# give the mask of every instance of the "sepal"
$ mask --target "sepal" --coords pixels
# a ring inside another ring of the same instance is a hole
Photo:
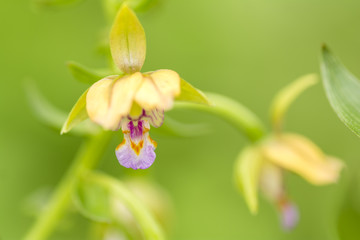
[[[316,74],[309,74],[299,78],[285,87],[281,90],[279,92],[275,97],[272,104],[270,112],[272,122],[274,129],[278,131],[281,130],[282,125],[284,120],[284,116],[286,113],[290,105],[298,98],[301,93],[318,82],[318,78]]]
[[[133,11],[125,4],[124,4],[119,11],[116,17],[110,33],[110,48],[113,59],[115,63],[120,70],[125,73],[132,73],[140,71],[145,60],[146,52],[146,41],[144,29]]]
[[[210,101],[202,91],[194,87],[189,83],[183,79],[181,77],[180,86],[180,95],[175,98],[175,100],[179,101],[183,101],[197,103],[208,105],[211,105]]]
[[[235,168],[235,177],[237,185],[243,194],[246,202],[252,214],[256,214],[258,209],[258,192],[260,176],[262,168],[263,163],[263,159],[261,155],[260,149],[254,146],[249,146],[243,149],[237,158]]]
[[[80,97],[71,110],[61,130],[61,134],[67,133],[68,132],[76,125],[89,117],[88,116],[86,109],[86,97],[88,92],[88,88]]]

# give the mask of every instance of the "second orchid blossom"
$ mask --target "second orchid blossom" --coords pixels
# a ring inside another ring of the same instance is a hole
[[[68,132],[74,125],[88,117],[106,130],[118,131],[121,127],[125,139],[116,149],[116,156],[120,164],[127,168],[140,169],[146,169],[152,165],[156,156],[154,151],[157,143],[149,137],[150,125],[160,128],[164,119],[164,112],[172,108],[175,99],[207,104],[208,102],[204,94],[186,82],[174,71],[165,69],[144,73],[139,72],[145,60],[146,50],[146,42],[144,29],[133,11],[123,4],[116,17],[110,35],[110,48],[113,60],[122,73],[108,76],[94,83],[80,98],[71,111],[68,118],[63,127],[62,133]]]
[[[275,99],[271,113],[274,133],[258,142],[242,150],[237,160],[235,168],[235,176],[239,187],[251,212],[255,214],[258,208],[258,188],[276,207],[280,215],[282,225],[284,229],[289,230],[296,226],[299,216],[296,205],[290,199],[287,195],[284,182],[284,171],[290,171],[299,175],[309,182],[315,185],[324,185],[336,182],[343,166],[342,162],[335,158],[324,154],[321,149],[308,139],[300,135],[291,133],[282,133],[281,128],[284,115],[289,106],[301,92],[310,86],[316,83],[317,79],[315,75],[307,75],[294,82],[280,92]]]

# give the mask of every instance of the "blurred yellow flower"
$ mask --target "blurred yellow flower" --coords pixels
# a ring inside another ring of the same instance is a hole
[[[308,139],[298,134],[283,134],[270,140],[269,140],[261,146],[264,157],[270,162],[282,168],[293,172],[299,175],[314,185],[321,185],[333,183],[337,181],[340,171],[343,166],[342,162],[335,158],[324,154],[321,149]]]
[[[272,106],[273,134],[262,140],[244,149],[239,155],[236,162],[235,171],[236,182],[244,195],[245,200],[251,212],[255,214],[258,209],[258,189],[277,207],[281,217],[282,226],[286,229],[290,229],[294,227],[298,221],[299,215],[296,207],[288,197],[285,190],[283,172],[288,171],[295,173],[314,185],[324,185],[334,183],[338,180],[340,171],[343,167],[342,162],[334,157],[328,156],[323,153],[321,149],[308,139],[298,134],[284,133],[281,130],[284,115],[287,109],[300,93],[308,87],[316,83],[316,75],[307,75],[294,82],[282,90],[276,97]]]
[[[315,185],[324,185],[336,182],[343,165],[341,161],[333,157],[325,155],[315,144],[308,139],[298,134],[283,134],[279,136],[272,136],[258,144],[245,148],[239,155],[235,168],[235,174],[238,186],[244,194],[245,200],[249,207],[251,212],[255,214],[258,209],[258,188],[278,208],[281,216],[282,224],[285,229],[290,229],[295,226],[298,220],[298,213],[296,207],[287,196],[285,189],[283,175],[284,170],[290,171],[299,175],[309,182]]]

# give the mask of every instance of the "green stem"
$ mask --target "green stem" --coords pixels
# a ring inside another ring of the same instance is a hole
[[[46,208],[25,237],[24,240],[43,240],[48,238],[48,237],[56,227],[59,221],[63,216],[71,202],[71,195],[77,183],[83,172],[93,168],[101,157],[107,145],[111,138],[111,132],[103,132],[92,137],[85,142],[81,147],[73,163],[52,196]]]
[[[162,229],[151,213],[149,211],[142,203],[122,182],[115,178],[101,173],[90,172],[86,176],[86,180],[94,182],[101,185],[105,188],[109,190],[117,199],[121,199],[128,208],[134,215],[144,234],[144,239],[153,240],[161,240],[165,239],[164,234]]]
[[[231,124],[241,132],[242,132],[248,137],[250,141],[255,142],[263,137],[265,133],[265,128],[263,124],[256,115],[244,106],[238,102],[222,95],[211,93],[206,93],[206,95],[209,99],[212,105],[199,104],[187,102],[176,102],[174,107],[180,109],[191,109],[203,111],[217,116],[223,119]]]

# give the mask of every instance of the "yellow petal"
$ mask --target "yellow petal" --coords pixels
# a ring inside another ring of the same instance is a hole
[[[123,77],[115,82],[112,89],[111,102],[107,119],[106,121],[107,129],[116,130],[120,127],[120,122],[123,117],[128,115],[130,112],[134,97],[141,84],[143,81],[143,77],[141,73],[138,72],[128,76]]]
[[[95,122],[101,125],[103,124],[104,120],[107,116],[110,103],[110,95],[112,86],[114,81],[118,76],[110,76],[100,80],[91,86],[86,96],[86,109],[90,119]]]
[[[167,107],[166,109],[170,109],[172,107],[173,99],[180,94],[180,78],[178,74],[174,71],[170,70],[160,70],[153,72],[149,75],[154,82],[157,88],[164,97],[165,99]]]
[[[326,157],[325,155],[319,147],[312,142],[307,138],[303,136],[296,134],[291,134],[287,133],[289,134],[283,134],[280,138],[284,141],[291,147],[297,151],[302,153],[302,155],[306,156],[307,160],[307,161],[320,162],[324,162],[324,161]]]
[[[165,95],[168,95],[173,97],[179,95],[180,93],[180,78],[178,74],[174,71],[165,69],[161,70],[158,70],[151,73],[150,75],[153,80],[160,91],[162,93]]]
[[[156,87],[154,83],[150,78],[146,77],[144,77],[144,79],[141,85],[135,96],[135,100],[143,109],[148,110],[159,109],[163,110],[167,107],[167,103],[164,97]]]
[[[253,214],[257,213],[258,207],[258,188],[261,170],[262,169],[263,159],[260,152],[258,148],[254,147],[247,147],[240,153],[236,161],[235,172],[235,176],[236,182],[239,188],[243,194],[246,202],[250,210]]]
[[[121,118],[129,114],[134,96],[142,81],[142,75],[139,73],[135,73],[121,78],[117,76],[110,76],[99,81],[91,86],[87,95],[87,102],[86,106],[88,114],[91,120],[109,130],[117,130],[120,126]]]
[[[295,134],[284,134],[282,137],[291,147],[297,151],[302,152],[302,154],[306,156],[306,157],[309,161],[313,161],[315,163],[320,162],[318,163],[322,164],[326,163],[328,169],[329,168],[329,172],[334,173],[338,178],[338,174],[344,165],[340,160],[334,157],[325,155],[320,148],[308,139],[303,136]]]
[[[342,166],[341,162],[333,158],[327,158],[316,145],[309,140],[301,136],[293,134],[288,134],[279,138],[270,140],[270,141],[264,144],[263,149],[265,157],[274,164],[298,174],[311,183],[317,185],[322,185],[335,182],[338,178]]]

